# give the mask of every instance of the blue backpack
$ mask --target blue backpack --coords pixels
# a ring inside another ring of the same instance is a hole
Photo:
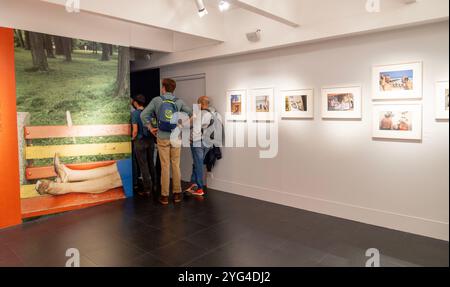
[[[177,126],[177,124],[172,124],[171,121],[178,111],[178,108],[176,104],[177,98],[175,98],[172,100],[165,98],[167,97],[161,96],[163,102],[159,109],[159,111],[157,115],[158,125],[158,129],[161,131],[168,132],[172,132]]]

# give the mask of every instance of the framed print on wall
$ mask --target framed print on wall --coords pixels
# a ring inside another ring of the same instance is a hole
[[[422,140],[422,104],[413,103],[389,103],[385,104],[379,103],[381,104],[374,104],[373,109],[373,137],[383,139]]]
[[[300,90],[287,90],[281,91],[281,96],[282,102],[280,103],[281,111],[281,118],[314,118],[314,89],[302,89]]]
[[[348,86],[336,87],[322,88],[322,99],[321,103],[322,109],[322,119],[361,119],[362,115],[362,90],[361,85],[350,85]]]
[[[448,120],[449,118],[449,83],[450,82],[447,81],[443,82],[437,82],[436,85],[436,96],[435,94],[436,100],[436,119],[439,120]]]
[[[274,120],[275,113],[274,90],[273,88],[266,88],[262,89],[254,89],[250,91],[250,101],[251,109],[253,120],[258,121],[270,121]]]
[[[373,92],[372,90],[374,100],[391,100],[414,99],[422,99],[422,62],[414,62],[416,63],[399,64],[395,65],[377,66],[373,67],[372,84]]]
[[[227,115],[228,120],[235,121],[245,121],[247,118],[247,94],[246,90],[231,90],[227,92],[227,109],[228,117]]]

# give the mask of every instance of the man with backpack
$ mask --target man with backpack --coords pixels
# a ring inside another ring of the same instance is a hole
[[[171,137],[172,131],[178,126],[173,120],[177,113],[182,112],[186,113],[191,118],[193,110],[180,99],[176,98],[173,94],[176,88],[176,82],[171,79],[165,79],[162,81],[161,96],[154,98],[141,114],[141,118],[143,122],[152,132],[157,134],[157,143],[158,151],[161,163],[161,195],[159,200],[161,204],[168,205],[169,201],[170,179],[170,171],[172,171],[172,180],[173,186],[174,202],[178,203],[182,201],[181,179],[180,163],[181,145],[171,142]],[[152,126],[150,120],[153,114],[156,114],[157,124],[157,129]]]
[[[192,132],[191,149],[193,161],[193,167],[190,187],[185,191],[192,195],[197,196],[202,196],[205,194],[204,189],[205,186],[204,181],[204,161],[207,154],[214,146],[222,146],[216,143],[218,141],[222,142],[222,120],[220,116],[213,107],[210,106],[210,101],[207,96],[203,96],[198,99],[198,104],[201,110],[200,117],[194,118],[194,126]]]

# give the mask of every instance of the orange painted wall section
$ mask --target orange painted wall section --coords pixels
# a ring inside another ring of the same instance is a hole
[[[0,228],[21,224],[20,187],[19,170],[17,124],[16,99],[14,53],[14,38],[12,29],[4,28],[0,28]]]

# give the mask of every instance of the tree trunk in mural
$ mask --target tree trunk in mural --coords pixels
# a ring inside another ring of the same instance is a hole
[[[29,33],[31,32],[25,31],[25,48],[26,50],[30,50],[31,48]]]
[[[45,50],[44,41],[45,43],[45,35],[40,33],[30,32],[29,31],[29,36],[31,52],[32,56],[33,64],[33,70],[40,71],[48,71],[49,69],[47,60],[47,56]]]
[[[65,57],[65,61],[70,62],[72,61],[72,38],[70,38],[62,37],[62,42],[63,52]]]
[[[45,35],[45,48],[47,55],[48,58],[55,58],[55,56],[53,48],[53,41],[51,35]]]
[[[64,52],[63,41],[62,37],[57,36],[53,36],[53,38],[55,46],[55,54],[58,55],[64,55]]]
[[[98,54],[98,44],[96,42],[92,42],[92,53],[94,54]]]
[[[15,33],[18,40],[18,44],[20,48],[26,48],[25,45],[25,43],[22,32],[21,30],[15,30]]]
[[[102,43],[101,45],[102,47],[102,54],[101,61],[109,61],[110,59],[110,46],[111,45]]]
[[[127,97],[129,89],[130,59],[130,51],[128,47],[123,47],[119,46],[118,55],[118,67],[116,83],[116,87],[114,95],[116,97]]]

